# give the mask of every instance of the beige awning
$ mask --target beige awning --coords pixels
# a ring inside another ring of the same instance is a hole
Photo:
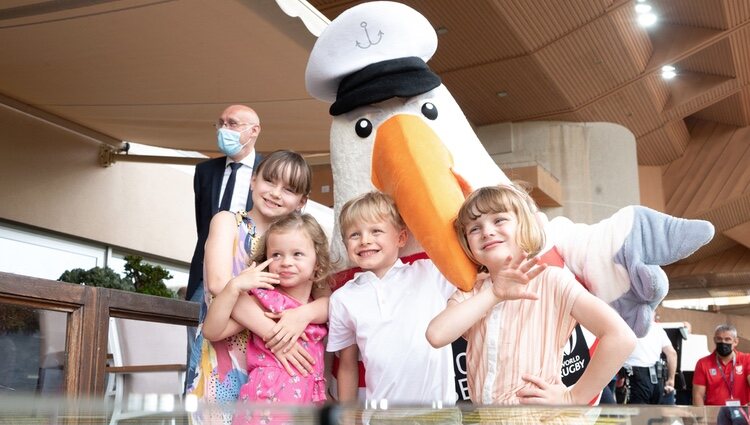
[[[22,111],[102,142],[113,144],[123,140],[185,150],[216,151],[213,122],[226,104],[241,103],[253,106],[261,117],[262,133],[257,146],[261,151],[288,148],[307,153],[326,152],[328,148],[330,118],[325,104],[309,97],[304,88],[304,68],[315,38],[303,21],[313,30],[323,28],[328,21],[302,0],[189,0],[5,0],[0,8],[0,105]]]

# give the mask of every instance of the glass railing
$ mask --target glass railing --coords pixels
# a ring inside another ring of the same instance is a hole
[[[391,406],[375,409],[367,408],[363,405],[351,406],[327,405],[319,407],[305,406],[230,404],[205,404],[175,399],[172,395],[145,394],[140,398],[131,399],[127,406],[116,406],[108,400],[72,400],[50,397],[0,396],[0,424],[56,424],[60,423],[93,424],[274,424],[341,424],[345,425],[372,424],[540,424],[602,424],[653,425],[732,424],[732,413],[719,407],[622,405],[610,405],[595,407],[536,407],[514,406],[510,407],[461,405],[440,408],[409,406]]]

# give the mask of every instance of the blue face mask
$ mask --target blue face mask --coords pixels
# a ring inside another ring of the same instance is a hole
[[[241,151],[250,141],[247,142],[241,145],[240,140],[242,132],[235,131],[227,128],[220,128],[217,132],[217,141],[218,147],[226,156],[232,157]]]

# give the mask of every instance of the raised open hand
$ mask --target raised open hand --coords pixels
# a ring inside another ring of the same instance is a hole
[[[493,294],[500,300],[510,300],[525,299],[534,300],[539,299],[537,295],[527,291],[527,285],[530,281],[541,273],[547,266],[540,261],[538,257],[526,258],[520,256],[515,258],[510,254],[504,261],[501,268],[491,276],[493,287]]]
[[[273,285],[279,283],[279,277],[277,274],[263,271],[274,259],[269,259],[260,264],[253,263],[239,274],[231,279],[230,283],[239,291],[244,292],[254,289],[260,288],[267,289],[273,289]]]

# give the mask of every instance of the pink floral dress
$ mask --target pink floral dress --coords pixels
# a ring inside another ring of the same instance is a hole
[[[255,404],[273,403],[284,404],[319,404],[326,401],[324,370],[324,356],[325,348],[322,340],[327,335],[327,326],[319,324],[309,324],[304,331],[309,341],[298,340],[301,345],[310,353],[314,360],[314,371],[306,376],[290,376],[269,349],[265,348],[265,343],[261,337],[251,333],[248,340],[247,351],[247,361],[248,379],[240,391],[240,402]],[[264,308],[271,312],[278,312],[299,307],[301,303],[280,291],[257,289],[251,292]],[[279,423],[284,422],[282,418],[270,418],[267,410],[262,417],[250,418],[241,414],[235,416],[233,423]]]

